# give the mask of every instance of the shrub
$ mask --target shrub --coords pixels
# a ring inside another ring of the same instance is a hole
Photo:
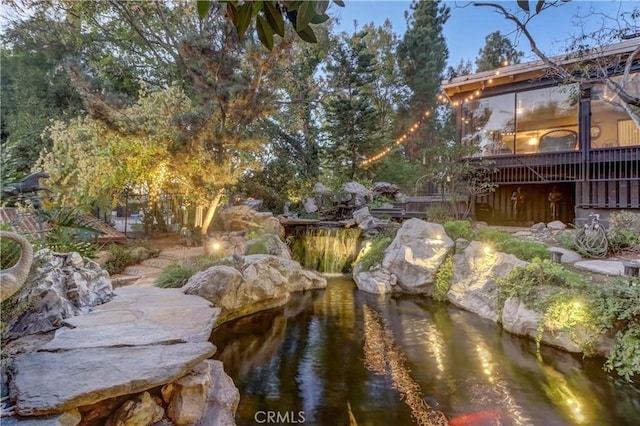
[[[560,233],[555,236],[555,240],[563,247],[570,250],[577,250],[577,247],[575,245],[575,231],[565,231]]]
[[[501,248],[501,250],[514,255],[520,259],[527,261],[531,261],[536,258],[543,259],[548,257],[549,253],[546,245],[542,243],[530,241],[525,241],[514,238],[508,242],[506,246]]]
[[[188,280],[196,273],[200,270],[195,265],[184,265],[172,264],[164,268],[162,272],[155,282],[155,286],[162,288],[179,288],[185,285]]]
[[[615,338],[615,342],[604,368],[614,371],[629,380],[640,373],[640,355],[637,350],[640,343],[640,279],[619,279],[615,282],[605,286],[591,282],[581,275],[568,270],[561,265],[547,260],[535,259],[530,265],[516,268],[504,279],[498,280],[498,302],[501,307],[508,297],[516,296],[529,308],[544,315],[539,329],[538,344],[545,329],[564,330],[573,335],[576,326],[581,326],[596,333],[602,334],[610,330],[618,330]],[[591,342],[583,342],[583,349],[587,354],[591,349]]]
[[[514,255],[520,259],[530,261],[536,258],[544,258],[548,257],[547,246],[542,243],[522,240],[512,237],[509,233],[488,228],[486,228],[477,233],[475,238],[482,242],[486,243],[492,246],[495,250]]]
[[[501,248],[507,245],[513,238],[509,233],[489,228],[484,228],[475,234],[475,239],[480,241],[492,245],[496,249],[502,251]]]
[[[379,208],[386,204],[393,204],[396,200],[390,197],[383,195],[376,195],[375,198],[367,203],[367,207],[372,208]]]
[[[437,301],[443,302],[447,300],[447,293],[450,289],[451,281],[453,277],[453,260],[452,256],[448,256],[443,263],[439,268],[436,274],[432,297]]]
[[[634,376],[640,374],[640,352],[638,349],[640,346],[640,324],[634,323],[625,330],[619,331],[616,335],[616,339],[609,356],[605,364],[605,370],[610,371],[614,370],[619,374],[629,380]]]
[[[129,248],[116,244],[111,244],[108,249],[110,257],[104,265],[104,269],[108,271],[112,275],[122,273],[127,266],[135,264],[135,259],[131,254]]]
[[[619,211],[611,214],[609,222],[610,222],[610,227],[607,235],[610,249],[615,252],[627,248],[636,250],[640,250],[640,214],[626,211]]]
[[[439,223],[443,223],[449,220],[453,220],[449,207],[443,203],[429,204],[426,209],[426,220],[433,222]]]
[[[371,240],[365,244],[370,244],[370,248],[364,252],[364,254],[355,261],[354,265],[359,263],[363,271],[367,271],[375,264],[381,262],[384,256],[384,252],[389,245],[391,244],[392,240],[390,237],[382,237]]]
[[[474,235],[471,222],[464,220],[454,220],[452,221],[446,221],[443,225],[448,236],[455,241],[455,240],[459,238],[463,238],[467,240],[471,240]]]

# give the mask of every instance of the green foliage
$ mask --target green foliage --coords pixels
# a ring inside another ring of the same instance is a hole
[[[29,174],[41,150],[51,147],[51,139],[43,133],[52,119],[68,119],[81,110],[82,102],[60,62],[68,46],[63,41],[43,48],[32,28],[43,24],[41,15],[24,22],[19,23],[5,33],[1,59],[2,71],[0,88],[2,109],[2,163],[3,185],[16,179],[6,179],[11,177],[15,178]],[[5,49],[7,45],[13,45],[13,50]],[[40,28],[52,29],[51,25],[46,25]]]
[[[360,31],[350,36],[341,34],[342,40],[334,46],[328,58],[326,70],[332,85],[332,91],[325,101],[326,109],[326,132],[328,137],[326,161],[326,168],[329,179],[335,182],[345,182],[367,178],[365,169],[361,168],[359,162],[378,151],[385,143],[382,132],[381,111],[370,101],[376,89],[376,71],[373,53],[367,49],[364,32]]]
[[[563,247],[569,250],[577,250],[577,247],[575,245],[575,231],[568,230],[570,231],[564,231],[560,233],[555,236],[555,240]]]
[[[526,241],[515,238],[512,238],[505,246],[501,246],[500,250],[514,255],[520,259],[527,261],[531,261],[536,258],[542,259],[548,257],[549,255],[548,249],[546,245],[542,243],[531,241]]]
[[[385,196],[381,195],[377,195],[374,199],[367,203],[367,207],[372,208],[379,208],[386,204],[391,204],[395,202],[396,201],[392,198]]]
[[[411,13],[407,19],[407,29],[398,48],[398,55],[401,60],[401,68],[412,93],[409,103],[414,116],[419,116],[436,106],[436,97],[440,89],[441,77],[446,65],[448,54],[443,28],[450,15],[450,10],[448,6],[439,1],[421,1],[411,3]],[[424,40],[429,40],[429,48],[425,49]]]
[[[426,208],[426,220],[437,223],[444,223],[453,219],[450,211],[449,206],[443,203],[435,203],[429,204]]]
[[[582,275],[569,271],[561,265],[547,260],[534,259],[529,265],[513,269],[505,279],[498,280],[498,304],[502,307],[506,299],[512,296],[518,297],[528,308],[543,314],[538,339],[542,337],[542,332],[547,329],[557,332],[566,332],[576,339],[576,327],[581,327],[595,336],[611,330],[616,331],[614,347],[609,355],[605,368],[616,372],[629,380],[634,376],[640,374],[640,357],[638,353],[640,322],[640,280],[635,279],[630,282],[622,278],[613,283],[606,285],[591,282]],[[582,341],[582,348],[587,354],[592,350],[592,340]]]
[[[623,377],[629,380],[640,374],[640,351],[637,349],[640,348],[640,324],[636,321],[626,329],[617,333],[615,343],[605,365],[606,371],[615,371]]]
[[[614,252],[624,249],[640,250],[640,214],[628,211],[618,211],[612,213],[609,220],[610,225],[607,236],[610,249]]]
[[[330,1],[292,1],[283,3],[270,0],[257,2],[247,2],[240,4],[236,1],[222,0],[221,4],[226,7],[226,16],[236,29],[239,37],[243,37],[251,22],[255,20],[256,29],[258,37],[263,46],[272,51],[274,44],[274,34],[284,38],[285,33],[284,22],[285,17],[289,21],[300,38],[309,43],[317,43],[317,38],[310,24],[320,24],[330,19],[326,12]],[[200,19],[206,18],[213,2],[206,0],[197,0],[197,12]],[[344,2],[340,0],[332,0],[336,5],[344,7]]]
[[[364,243],[369,246],[369,249],[362,252],[354,264],[359,264],[362,271],[367,271],[377,263],[381,262],[384,256],[384,252],[391,243],[393,238],[386,236],[385,237],[377,238]]]
[[[535,258],[544,258],[548,257],[548,253],[547,246],[542,243],[522,240],[512,237],[509,233],[488,228],[479,231],[474,238],[491,246],[496,250],[506,253],[512,254],[522,260],[531,261]]]
[[[468,240],[472,239],[474,235],[474,230],[473,230],[471,222],[466,220],[454,220],[452,221],[446,221],[443,225],[444,229],[448,236],[455,241],[456,239],[461,238]]]
[[[435,279],[432,297],[437,301],[443,302],[447,301],[447,292],[449,291],[452,279],[453,279],[454,265],[452,256],[448,256],[440,267],[439,267],[435,277]]]
[[[370,167],[372,175],[372,182],[391,182],[395,184],[399,187],[401,192],[410,194],[415,192],[415,183],[423,174],[422,165],[416,162],[411,162],[407,160],[402,152],[397,151],[389,154],[384,159]]]
[[[96,254],[97,247],[96,238],[103,232],[93,226],[96,220],[79,213],[76,209],[70,208],[66,208],[48,209],[44,208],[35,211],[40,220],[47,222],[50,226],[50,231],[47,233],[44,245],[57,252],[77,252],[85,257],[92,257]]]
[[[108,271],[110,275],[114,275],[123,272],[126,267],[132,265],[136,263],[136,259],[132,255],[130,250],[128,247],[117,244],[111,244],[108,249],[110,257],[104,265],[104,269]]]
[[[502,67],[506,64],[511,65],[520,63],[520,59],[525,55],[522,51],[517,51],[508,37],[502,35],[499,30],[485,36],[485,46],[479,51],[479,55],[476,59],[476,72],[488,71]]]
[[[264,254],[270,254],[269,252],[269,248],[266,241],[260,240],[259,240],[248,246],[244,253],[245,255]]]
[[[155,282],[155,286],[162,288],[179,288],[185,285],[188,280],[196,273],[198,272],[198,268],[192,265],[186,265],[172,264],[164,268],[162,272]]]

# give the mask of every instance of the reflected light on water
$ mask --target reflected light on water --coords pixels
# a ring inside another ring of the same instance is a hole
[[[385,373],[389,375],[394,388],[399,392],[403,401],[410,409],[413,417],[419,425],[430,426],[445,426],[449,424],[445,415],[440,411],[432,409],[425,400],[422,394],[420,386],[411,376],[405,362],[405,358],[394,343],[393,333],[378,314],[368,306],[364,306],[365,334],[365,342],[364,351],[366,367],[377,374]]]
[[[472,332],[468,333],[475,347],[482,369],[494,392],[498,394],[500,398],[500,405],[504,407],[509,416],[512,420],[512,424],[517,425],[529,425],[531,420],[523,415],[521,407],[517,404],[510,391],[505,380],[501,376],[497,370],[497,364],[493,359],[493,357],[488,347],[484,341]]]
[[[577,424],[593,424],[587,412],[586,408],[589,404],[593,407],[598,405],[596,398],[593,394],[590,399],[583,390],[571,385],[567,379],[561,374],[551,367],[542,365],[542,369],[548,382],[542,387],[551,401],[555,404],[570,418]]]

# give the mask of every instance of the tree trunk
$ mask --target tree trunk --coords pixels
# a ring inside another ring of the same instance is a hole
[[[206,253],[208,249],[207,244],[208,233],[208,229],[212,221],[218,206],[225,191],[224,188],[220,188],[216,193],[215,197],[210,201],[207,211],[206,215],[203,220],[201,231],[202,242],[203,242],[205,249]]]

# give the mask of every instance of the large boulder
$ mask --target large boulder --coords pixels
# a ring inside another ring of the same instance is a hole
[[[182,289],[185,294],[194,294],[205,298],[222,309],[218,322],[219,324],[228,320],[285,304],[289,299],[290,292],[301,291],[326,287],[326,279],[314,272],[305,270],[295,261],[271,255],[250,255],[226,259],[234,266],[219,265],[200,272],[191,277]]]
[[[408,293],[417,293],[431,295],[436,272],[454,246],[454,242],[448,237],[442,225],[423,221],[412,217],[402,225],[391,244],[386,249],[382,263],[382,267],[397,277],[397,282],[402,291]]]
[[[215,348],[210,342],[159,345],[76,349],[58,352],[35,352],[19,356],[13,365],[14,379],[11,384],[11,397],[16,400],[16,413],[25,416],[46,415],[62,412],[80,406],[93,404],[106,399],[121,395],[136,393],[173,381],[185,375],[194,366],[215,353]]]
[[[113,295],[113,288],[109,274],[97,263],[76,253],[57,253],[46,249],[38,251],[35,255],[31,273],[18,293],[3,303],[3,321],[6,325],[3,335],[3,341],[11,340],[26,335],[54,330],[62,326],[65,319],[88,312],[91,308],[109,301]]]
[[[353,217],[356,223],[360,229],[367,230],[377,227],[378,221],[371,214],[367,206],[365,206],[353,212]]]
[[[205,410],[199,421],[195,423],[195,426],[208,426],[212,425],[223,426],[235,426],[235,414],[239,403],[240,397],[239,391],[235,386],[233,380],[226,374],[220,361],[208,360],[211,366],[211,380],[212,384],[207,395],[207,401]]]
[[[374,265],[369,271],[362,271],[359,263],[354,270],[353,277],[357,287],[361,290],[369,293],[378,294],[384,294],[398,292],[402,290],[397,286],[397,277],[379,264]]]
[[[552,325],[546,324],[540,337],[543,343],[571,352],[578,353],[584,352],[586,348],[602,356],[608,356],[613,342],[610,336],[599,333],[595,330],[591,330],[579,325],[567,330],[556,328]],[[534,311],[528,307],[517,297],[510,297],[505,302],[501,318],[503,328],[513,334],[530,337],[534,339],[538,338],[541,323],[544,321],[542,313]],[[580,309],[579,305],[574,309]],[[537,291],[544,291],[542,288]]]
[[[108,419],[105,426],[139,426],[150,425],[160,421],[163,417],[165,412],[162,406],[148,392],[144,392],[127,401],[118,408]]]
[[[497,322],[499,307],[497,301],[497,287],[496,278],[504,278],[515,267],[528,264],[512,255],[486,249],[485,245],[474,240],[462,253],[454,255],[454,274],[452,284],[447,294],[448,301],[461,308]]]
[[[292,259],[288,246],[275,234],[268,233],[259,236],[256,238],[246,241],[244,251],[245,254],[268,254],[288,259]]]
[[[357,182],[348,182],[343,185],[342,192],[350,195],[350,204],[356,207],[360,207],[365,205],[368,200],[372,198],[370,193],[365,186]]]
[[[181,378],[195,366],[215,353],[215,347],[208,341],[216,318],[220,310],[201,297],[186,295],[179,289],[164,289],[153,287],[126,287],[116,289],[112,301],[93,308],[88,314],[72,317],[64,321],[67,326],[57,330],[53,340],[39,346],[38,351],[17,355],[14,360],[9,359],[10,397],[16,404],[16,412],[23,416],[45,415],[67,411],[82,406],[83,422],[88,416],[103,424],[112,411],[125,401],[121,397],[142,392]],[[132,405],[121,418],[136,418],[137,404]]]
[[[284,229],[277,218],[271,213],[265,212],[259,212],[246,205],[239,205],[222,210],[219,214],[219,219],[225,232],[242,231],[263,230],[269,233],[274,233],[283,239],[284,235]]]
[[[395,198],[396,194],[398,194],[400,189],[397,185],[385,182],[377,182],[373,184],[371,189],[375,194],[383,196],[390,198]]]
[[[239,392],[235,387],[233,382],[225,372],[220,361],[206,360],[196,366],[189,374],[178,380],[163,387],[162,392],[163,399],[167,405],[167,415],[176,426],[200,425],[216,425],[220,426],[235,425],[234,417],[239,401]]]

